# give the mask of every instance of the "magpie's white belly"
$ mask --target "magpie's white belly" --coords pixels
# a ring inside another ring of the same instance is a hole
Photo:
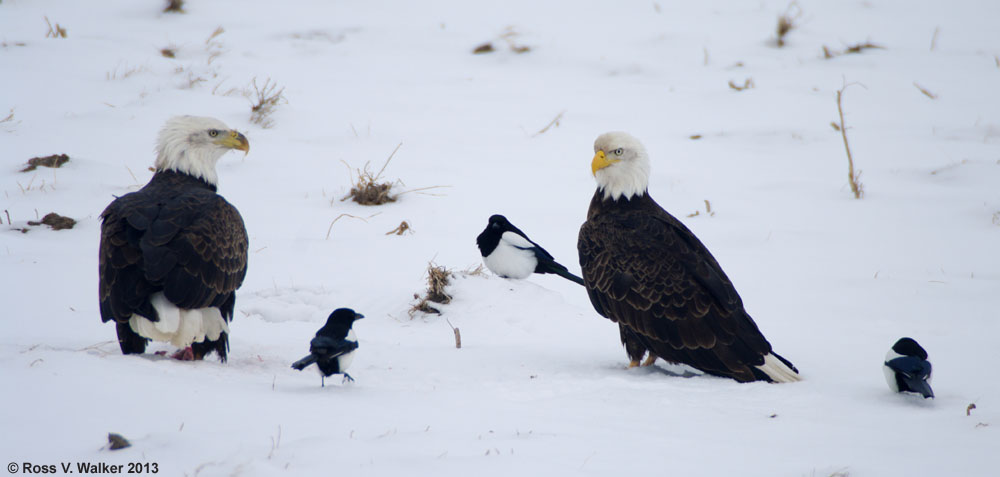
[[[508,278],[524,279],[531,275],[534,271],[537,265],[537,258],[532,250],[524,250],[516,247],[504,240],[500,240],[493,252],[484,258],[484,262],[489,269],[501,277]]]
[[[890,389],[894,392],[898,392],[900,391],[896,377],[895,371],[888,366],[883,364],[883,370],[886,381]]]
[[[357,348],[341,355],[337,357],[338,365],[340,373],[345,373],[353,361]],[[357,342],[356,335],[352,327],[348,332],[346,338],[347,340]],[[321,377],[323,373],[319,366],[315,366]]]
[[[168,301],[160,291],[151,296],[151,303],[159,316],[159,321],[153,322],[138,314],[133,314],[129,321],[132,330],[143,337],[162,342],[168,342],[179,348],[185,348],[196,342],[219,339],[222,332],[229,333],[228,323],[224,320],[219,309],[212,307],[196,309],[180,309]]]

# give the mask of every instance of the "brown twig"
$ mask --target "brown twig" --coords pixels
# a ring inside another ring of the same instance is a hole
[[[933,99],[937,99],[937,95],[936,95],[932,93],[922,86],[915,82],[913,82],[913,84],[918,90],[929,98],[933,100]]]
[[[535,133],[530,137],[535,137],[542,134],[546,132],[553,127],[557,127],[560,125],[560,121],[562,117],[566,110],[559,112],[557,116],[553,119],[543,128]]]
[[[375,216],[380,214],[382,212],[378,212],[367,217],[360,217],[345,213],[338,215],[331,223],[329,227],[326,235],[326,239],[328,240],[332,231],[333,225],[341,218],[346,216],[347,217],[357,219],[367,223],[367,219],[369,219]]]
[[[752,78],[747,78],[742,86],[738,85],[732,80],[729,81],[728,86],[732,89],[736,91],[741,91],[755,87]]]
[[[405,220],[400,223],[400,225],[394,229],[390,231],[385,233],[385,235],[395,235],[400,236],[409,231],[411,234],[412,232],[410,225]]]
[[[843,140],[849,165],[849,181],[852,192],[857,200],[863,196],[863,187],[859,180],[860,173],[856,173],[852,155],[847,138],[842,105],[842,94],[849,85],[845,85],[836,92],[837,105],[840,123],[839,124],[840,130]]]
[[[461,341],[461,336],[459,328],[452,325],[449,320],[446,319],[447,324],[452,328],[455,338],[455,345],[457,349],[461,349],[462,346]]]
[[[61,26],[57,23],[53,26],[49,20],[45,15],[44,19],[48,26],[48,31],[45,36],[48,38],[67,38],[67,30]]]

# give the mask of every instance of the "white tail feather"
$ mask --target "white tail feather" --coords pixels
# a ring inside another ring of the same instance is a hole
[[[800,375],[772,354],[768,353],[764,358],[764,364],[755,367],[768,375],[774,382],[780,383],[795,382],[802,379]]]
[[[224,320],[219,309],[214,307],[187,310],[178,308],[167,300],[162,293],[156,293],[151,298],[151,303],[159,316],[159,321],[153,322],[138,314],[134,314],[129,321],[131,329],[143,337],[162,342],[168,342],[179,348],[185,348],[196,342],[203,342],[207,339],[213,341],[219,339],[222,332],[229,333],[228,323]]]

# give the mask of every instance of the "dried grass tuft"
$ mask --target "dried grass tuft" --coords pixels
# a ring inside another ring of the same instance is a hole
[[[464,276],[474,276],[479,277],[488,276],[485,272],[485,268],[483,264],[478,265],[467,269],[462,271],[461,274]]]
[[[165,13],[185,13],[184,9],[183,11],[184,0],[168,0],[166,6],[163,11]]]
[[[516,39],[520,34],[513,26],[509,26],[499,35],[499,39],[505,42],[510,50],[516,54],[523,54],[532,51],[532,47],[517,43]],[[485,42],[475,47],[472,51],[473,54],[483,54],[495,52],[496,48],[492,42]]]
[[[796,2],[792,1],[788,6],[783,14],[779,15],[776,30],[776,43],[779,48],[785,46],[785,36],[797,27],[796,22],[802,15],[801,9]]]
[[[131,443],[123,436],[121,434],[113,433],[109,433],[108,436],[109,446],[110,450],[118,450],[130,447]]]
[[[473,54],[479,54],[490,53],[496,50],[495,49],[490,41],[477,46],[472,50]]]
[[[26,167],[20,170],[20,172],[26,172],[33,171],[39,167],[58,168],[70,160],[69,156],[65,154],[55,154],[49,156],[32,158],[28,160]]]
[[[48,214],[47,214],[39,221],[28,221],[27,224],[33,226],[48,225],[54,230],[58,230],[71,229],[75,226],[76,222],[74,219],[60,215],[53,212]]]
[[[389,163],[401,146],[400,142],[386,160],[382,167],[377,173],[373,173],[369,168],[371,162],[366,162],[363,169],[356,169],[357,179],[352,181],[352,187],[348,195],[342,198],[341,202],[351,198],[354,202],[364,205],[380,205],[391,202],[395,202],[399,196],[391,193],[392,187],[400,181],[392,182],[381,181],[382,174]]]
[[[174,47],[170,46],[170,47],[163,48],[160,50],[160,54],[164,57],[172,59],[176,57],[176,47]]]
[[[453,297],[446,292],[446,287],[450,284],[450,280],[453,276],[452,271],[442,266],[435,265],[432,261],[428,264],[427,277],[428,288],[422,299],[417,293],[413,297],[419,301],[408,310],[411,318],[418,312],[429,314],[441,314],[440,310],[430,305],[430,303],[446,304],[450,303]]]
[[[404,220],[400,224],[397,228],[385,233],[385,235],[394,235],[401,236],[408,233],[412,234],[413,232],[408,222]]]
[[[267,129],[273,126],[273,119],[270,117],[279,104],[287,103],[286,99],[283,95],[284,87],[279,89],[277,83],[272,82],[270,78],[266,79],[262,86],[257,84],[257,78],[253,78],[251,86],[255,91],[250,95],[251,109],[251,122],[258,124],[263,128]]]

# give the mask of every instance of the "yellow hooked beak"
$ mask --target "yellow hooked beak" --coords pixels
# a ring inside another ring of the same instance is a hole
[[[224,133],[221,138],[217,139],[216,143],[222,146],[242,151],[248,154],[249,148],[249,143],[246,137],[242,134],[234,130],[228,132],[228,134]]]
[[[598,170],[602,169],[620,161],[619,159],[608,159],[604,151],[599,149],[595,155],[592,161],[592,172],[595,176]]]

